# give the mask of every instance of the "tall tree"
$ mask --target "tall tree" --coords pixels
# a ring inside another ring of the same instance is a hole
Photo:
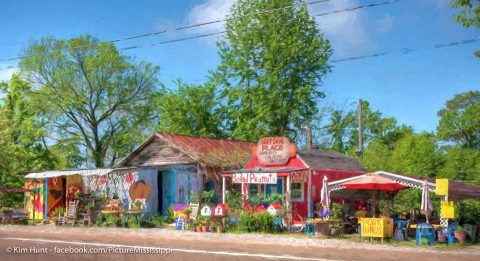
[[[226,37],[218,43],[221,64],[213,74],[212,80],[223,89],[223,94],[226,99],[224,105],[228,114],[226,125],[231,137],[254,140],[263,136],[274,135],[281,135],[290,136],[297,129],[310,122],[317,112],[317,101],[325,95],[318,89],[325,75],[331,70],[327,62],[332,52],[329,42],[325,39],[317,27],[315,21],[309,14],[304,2],[300,0],[239,0],[231,7],[231,16],[236,19],[228,19],[226,23]],[[258,12],[258,10],[272,10],[276,10],[271,12]]]
[[[480,151],[480,91],[468,91],[470,92],[461,93],[456,95],[451,99],[446,102],[446,107],[438,112],[438,116],[441,118],[437,129],[437,134],[439,138],[453,143],[464,148],[474,149],[475,150]]]
[[[172,91],[167,89],[160,92],[157,101],[157,109],[160,120],[159,125],[159,130],[182,134],[209,137],[223,137],[221,128],[222,122],[222,114],[215,85],[209,83],[201,85],[190,85],[178,80],[176,83],[177,89]]]
[[[43,104],[51,104],[51,110],[46,113],[48,117],[52,119],[56,133],[61,137],[81,141],[81,145],[86,147],[96,167],[102,167],[106,165],[113,165],[119,154],[125,153],[124,148],[129,148],[141,137],[140,133],[145,127],[149,126],[153,113],[152,93],[154,92],[158,68],[147,63],[136,63],[128,57],[119,53],[112,43],[101,43],[95,38],[88,35],[84,35],[70,40],[59,40],[49,37],[33,43],[25,50],[25,57],[20,63],[21,71],[40,87],[39,96],[43,100]]]
[[[480,0],[451,0],[450,4],[454,8],[461,10],[456,16],[457,22],[461,23],[464,27],[468,28],[474,26],[480,28]],[[476,51],[475,54],[478,57],[480,57],[480,51]]]

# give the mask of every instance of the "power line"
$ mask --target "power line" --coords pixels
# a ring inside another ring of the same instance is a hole
[[[100,44],[105,43],[115,43],[130,40],[146,37],[163,34],[170,32],[176,32],[188,29],[219,23],[225,22],[229,20],[235,20],[243,18],[260,14],[269,13],[295,7],[297,5],[289,5],[283,7],[271,9],[254,13],[243,15],[242,16],[226,17],[217,20],[205,22],[184,26],[179,27],[171,29],[166,29],[158,31],[136,35],[123,37],[117,39],[99,42]],[[4,62],[22,59],[33,56],[32,54],[28,56],[20,56],[2,59],[0,59],[0,62]],[[308,2],[304,5],[310,5],[332,1],[330,0],[318,0],[316,1]],[[73,48],[76,49],[96,45],[96,43],[91,44],[81,45]],[[43,54],[47,54],[53,52],[65,51],[65,49],[58,50],[54,50],[43,53]],[[401,0],[395,0],[394,3]]]

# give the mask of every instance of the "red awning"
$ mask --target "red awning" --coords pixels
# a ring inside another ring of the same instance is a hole
[[[392,191],[396,191],[404,189],[409,187],[403,185],[399,183],[378,175],[366,175],[366,176],[339,184],[339,185],[343,186],[348,189],[358,189],[371,190]]]

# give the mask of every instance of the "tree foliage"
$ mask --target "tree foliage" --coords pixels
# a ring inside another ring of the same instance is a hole
[[[95,166],[102,167],[106,165],[113,165],[118,156],[124,154],[142,137],[141,132],[150,122],[153,112],[151,95],[154,90],[158,68],[147,63],[135,63],[128,57],[119,53],[112,43],[102,43],[87,34],[70,40],[59,40],[49,37],[33,43],[25,50],[25,57],[20,63],[21,71],[31,80],[40,87],[38,94],[39,104],[50,104],[49,110],[45,111],[45,116],[53,124],[52,131],[62,138],[74,141],[87,148]]]
[[[159,123],[159,129],[163,131],[188,135],[208,137],[222,137],[221,122],[222,124],[222,114],[215,85],[211,84],[195,85],[190,85],[180,81],[176,81],[177,89],[173,90],[164,89],[159,95],[157,101],[157,109],[160,120]]]
[[[329,42],[325,39],[317,27],[315,21],[309,14],[304,2],[299,0],[239,0],[232,7],[230,15],[236,19],[228,19],[226,23],[226,38],[218,43],[219,53],[221,64],[213,74],[212,78],[213,82],[222,88],[225,100],[224,107],[228,115],[226,121],[226,129],[231,137],[244,139],[255,140],[261,137],[276,135],[291,136],[293,129],[299,129],[305,124],[310,122],[318,110],[317,101],[325,95],[318,89],[325,75],[331,70],[327,62],[332,52]],[[256,11],[275,9],[275,12],[265,12],[260,13]],[[283,8],[293,4],[294,8]]]
[[[451,0],[450,4],[454,8],[461,10],[455,17],[457,21],[467,28],[474,26],[480,28],[480,0]],[[480,51],[476,51],[475,54],[478,57],[480,57]]]
[[[440,139],[452,142],[456,145],[463,147],[480,151],[480,91],[470,91],[455,95],[453,99],[447,100],[446,107],[438,112],[440,119],[437,131]]]

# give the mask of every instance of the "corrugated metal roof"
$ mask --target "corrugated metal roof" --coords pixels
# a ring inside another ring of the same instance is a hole
[[[126,166],[129,162],[132,159],[148,146],[156,139],[161,139],[190,157],[195,161],[202,164],[213,167],[232,168],[240,168],[248,161],[251,156],[251,151],[252,147],[255,143],[243,141],[227,139],[219,139],[181,135],[163,132],[156,132],[139,147],[121,161],[117,166]]]

